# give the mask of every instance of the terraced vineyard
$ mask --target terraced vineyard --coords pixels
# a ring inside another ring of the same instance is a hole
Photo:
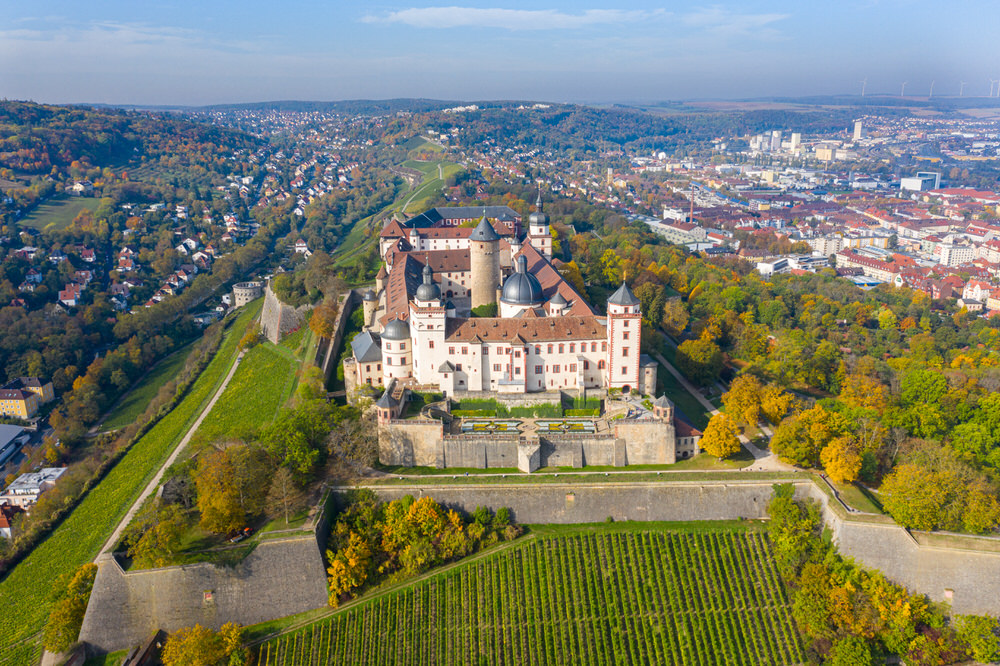
[[[603,532],[524,539],[523,543],[343,611],[261,645],[257,663],[261,666],[312,664],[728,664],[797,664],[806,661],[764,534],[754,530],[719,530],[694,533],[651,530]]]

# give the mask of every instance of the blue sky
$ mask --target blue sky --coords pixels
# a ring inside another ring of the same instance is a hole
[[[144,0],[0,1],[0,97],[48,102],[95,102],[133,104],[201,104],[289,99],[330,100],[365,98],[420,97],[463,100],[508,99],[585,102],[623,102],[859,92],[864,78],[869,92],[898,92],[904,80],[907,94],[926,95],[933,80],[936,94],[957,94],[960,81],[967,81],[965,95],[986,95],[989,77],[1000,79],[1000,52],[993,33],[1000,22],[1000,3],[995,0],[852,0],[678,3],[539,0],[535,2],[383,2],[217,0],[148,2]]]

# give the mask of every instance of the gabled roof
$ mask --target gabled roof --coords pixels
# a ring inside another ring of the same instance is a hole
[[[374,405],[377,407],[390,409],[398,406],[398,401],[390,395],[390,391],[386,390]]]
[[[354,357],[359,362],[380,362],[382,358],[379,336],[369,331],[364,331],[358,335],[351,341],[351,345]]]
[[[441,373],[454,373],[456,370],[455,366],[449,361],[446,361],[439,367],[438,372]]]

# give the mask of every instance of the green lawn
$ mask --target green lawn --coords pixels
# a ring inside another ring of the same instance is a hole
[[[711,415],[709,411],[704,408],[701,403],[682,386],[674,378],[668,371],[663,370],[664,374],[663,389],[668,398],[672,401],[677,409],[696,427],[703,431],[707,425]]]
[[[261,666],[307,663],[387,664],[402,663],[466,664],[802,664],[806,659],[766,537],[756,525],[697,525],[692,529],[674,524],[637,524],[536,529],[536,534],[385,593],[367,595],[358,602],[261,644],[256,662]]]
[[[226,438],[245,439],[251,438],[261,426],[272,421],[280,408],[288,398],[298,365],[291,353],[285,348],[266,342],[253,347],[244,357],[232,380],[200,427],[192,441],[192,448]]]
[[[88,209],[93,212],[98,208],[101,200],[96,198],[78,197],[72,197],[61,195],[37,207],[29,214],[17,223],[23,226],[31,227],[43,231],[59,231],[65,229],[73,220],[81,210]]]
[[[424,162],[413,160],[408,160],[401,166],[417,170],[424,174],[421,184],[404,200],[399,210],[403,212],[412,211],[422,211],[426,206],[427,202],[437,196],[444,184],[444,180],[438,176],[443,175],[445,179],[462,171],[461,165],[442,160]]]
[[[181,403],[139,440],[97,486],[91,490],[52,533],[0,582],[0,599],[4,600],[5,611],[0,617],[0,666],[37,663],[41,650],[39,638],[49,610],[51,586],[60,574],[68,573],[96,557],[100,549],[136,498],[217,389],[229,368],[237,345],[251,319],[261,310],[262,298],[247,306],[228,330],[219,351],[195,382]]]
[[[183,367],[191,350],[190,344],[176,351],[156,364],[150,372],[131,390],[122,399],[101,425],[101,432],[116,430],[134,422],[143,412],[162,386],[171,380]]]

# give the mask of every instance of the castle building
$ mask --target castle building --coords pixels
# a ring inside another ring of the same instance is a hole
[[[607,315],[599,315],[550,263],[552,247],[548,216],[542,210],[540,195],[525,238],[521,238],[518,223],[505,224],[502,219],[517,219],[501,210],[486,208],[475,228],[446,226],[404,228],[396,219],[386,226],[379,239],[385,264],[376,285],[379,291],[363,295],[366,330],[353,343],[354,385],[388,386],[393,379],[421,386],[434,386],[452,396],[457,392],[527,393],[558,390],[615,389],[648,393],[655,387],[655,364],[640,359],[641,303],[624,282],[607,301]],[[495,306],[496,316],[472,317],[473,309]],[[438,220],[454,219],[438,212]]]
[[[656,362],[641,354],[641,304],[625,282],[607,298],[605,315],[596,311],[553,267],[550,225],[539,197],[524,234],[516,213],[505,207],[484,207],[474,227],[469,222],[469,209],[434,209],[405,223],[392,219],[381,232],[380,249],[384,262],[373,289],[361,295],[365,327],[351,342],[351,356],[343,362],[348,396],[359,386],[385,388],[374,405],[378,423],[379,457],[384,465],[535,469],[548,466],[667,464],[696,454],[700,433],[675,418],[673,404],[663,396],[644,409],[637,401],[602,401],[604,408],[592,417],[575,420],[535,418],[513,420],[452,417],[450,399],[424,406],[419,415],[403,417],[411,392],[441,393],[449,399],[490,398],[508,405],[546,405],[560,410],[565,394],[572,398],[651,394],[656,388]]]

